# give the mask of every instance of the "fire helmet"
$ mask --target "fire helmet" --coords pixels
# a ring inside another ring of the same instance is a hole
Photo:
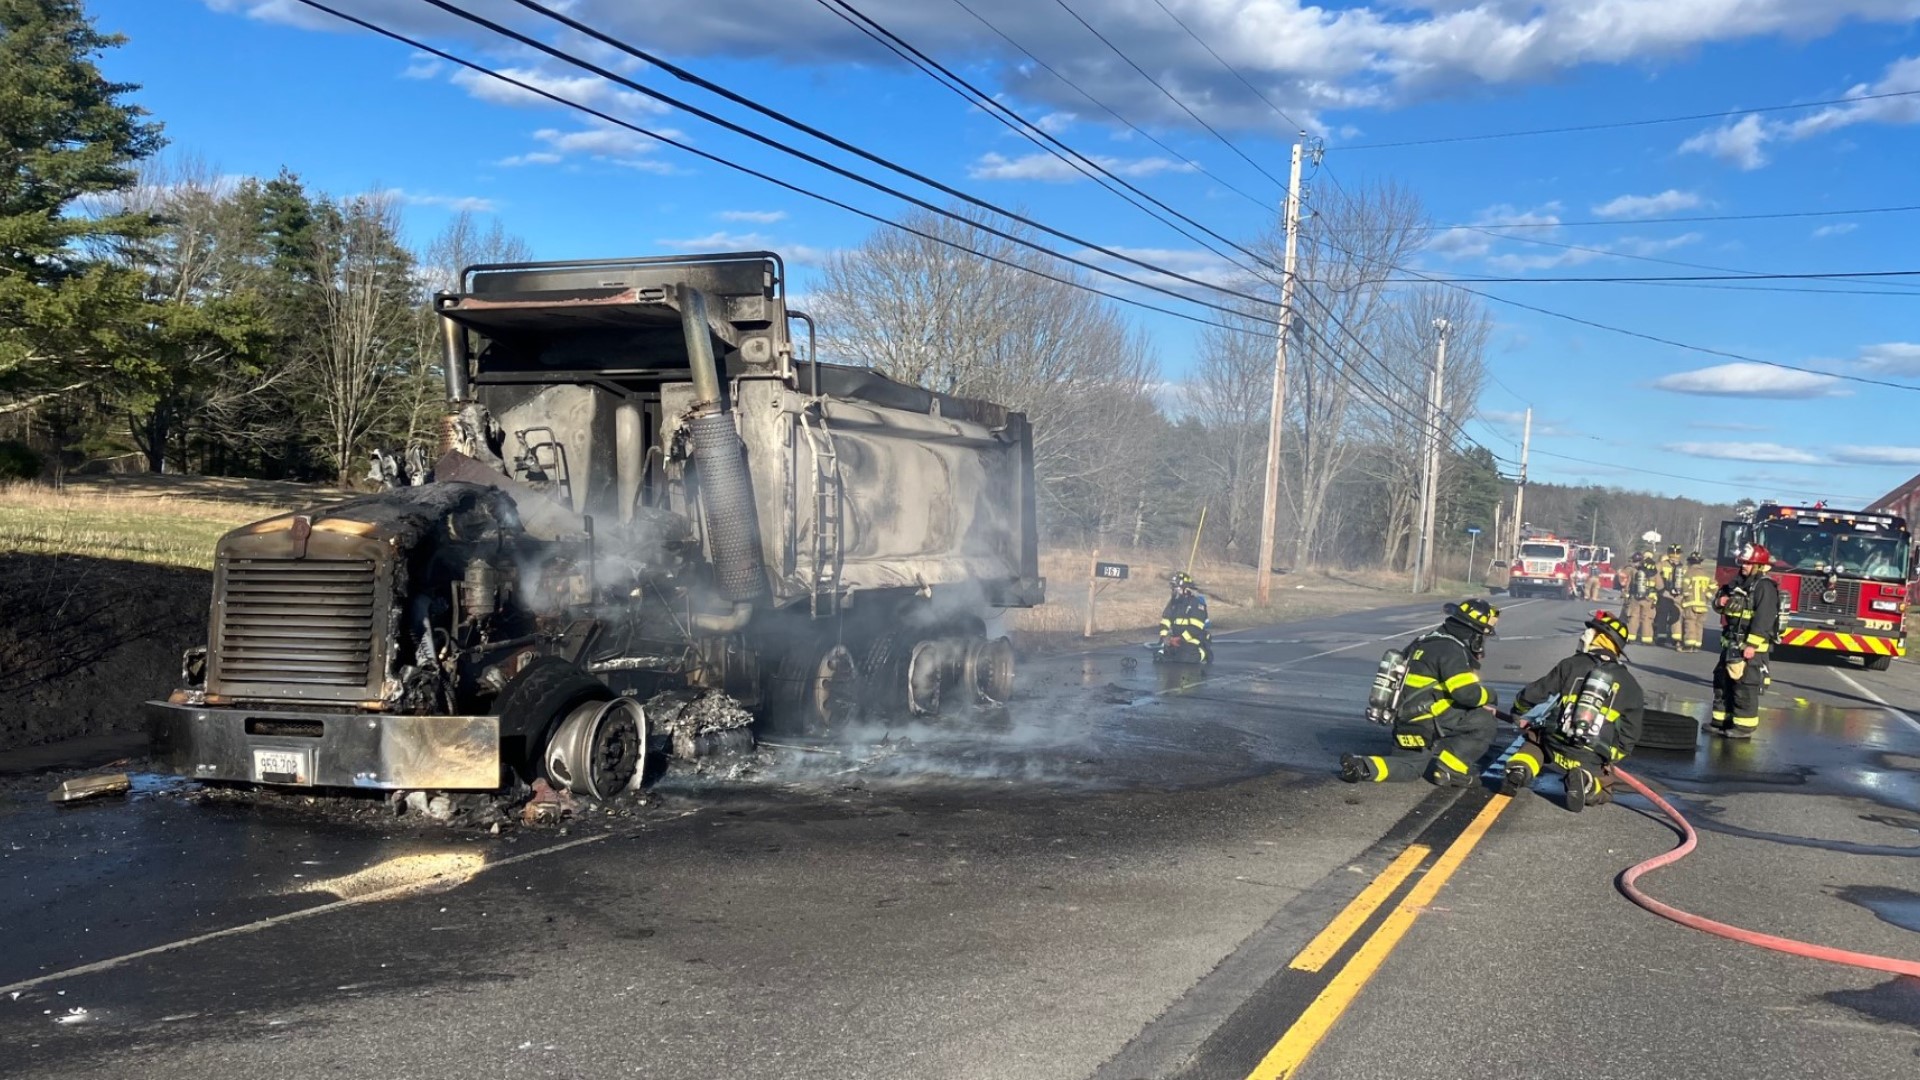
[[[1175,590],[1183,589],[1191,590],[1195,587],[1195,580],[1190,573],[1178,572],[1171,576],[1170,583]]]
[[[1623,652],[1628,642],[1632,641],[1632,636],[1626,624],[1613,614],[1604,610],[1594,612],[1592,616],[1584,625],[1591,633],[1592,642],[1602,644],[1615,654]]]
[[[1687,558],[1688,565],[1697,565],[1704,561],[1701,552],[1697,551],[1690,552]]]
[[[1469,599],[1443,606],[1447,622],[1459,625],[1477,634],[1495,637],[1495,625],[1499,616],[1498,610],[1483,600]]]
[[[1770,566],[1773,560],[1770,551],[1762,544],[1748,544],[1742,551],[1738,561],[1741,566]]]

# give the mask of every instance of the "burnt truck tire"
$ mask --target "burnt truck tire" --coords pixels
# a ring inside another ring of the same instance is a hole
[[[845,644],[835,643],[819,646],[794,648],[785,653],[767,679],[768,720],[778,730],[825,737],[843,732],[857,720],[866,691],[865,681],[851,650]]]
[[[548,742],[563,721],[584,703],[612,701],[614,694],[603,682],[571,663],[556,657],[539,657],[530,663],[504,687],[496,700],[494,713],[500,718],[504,761],[529,782],[545,771],[541,761]]]
[[[1697,747],[1700,733],[1700,722],[1690,715],[1657,710],[1648,709],[1643,712],[1641,736],[1635,750],[1692,751]]]

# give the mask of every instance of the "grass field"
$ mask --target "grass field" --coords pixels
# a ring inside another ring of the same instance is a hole
[[[1315,616],[1414,603],[1435,603],[1485,592],[1462,582],[1443,582],[1438,590],[1423,597],[1411,595],[1408,575],[1375,570],[1297,572],[1275,576],[1270,607],[1256,607],[1256,576],[1251,566],[1200,560],[1191,571],[1207,599],[1216,630],[1281,622]],[[1095,637],[1155,627],[1169,595],[1168,576],[1185,568],[1186,553],[1166,551],[1103,551],[1101,560],[1128,564],[1131,576],[1124,581],[1102,583],[1095,598]],[[1048,604],[1010,615],[1009,627],[1025,635],[1056,642],[1080,636],[1085,630],[1092,552],[1057,550],[1042,555],[1042,570],[1048,581]]]
[[[283,506],[248,502],[94,492],[90,490],[57,490],[35,485],[0,486],[0,554],[15,552],[31,554],[69,555],[206,570],[211,569],[215,541],[231,528],[282,512]]]

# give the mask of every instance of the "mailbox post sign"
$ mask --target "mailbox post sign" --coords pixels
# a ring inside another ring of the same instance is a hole
[[[1101,561],[1097,550],[1092,553],[1092,568],[1089,584],[1086,617],[1082,637],[1091,638],[1095,631],[1095,611],[1097,595],[1103,585],[1130,579],[1130,565],[1123,563]]]

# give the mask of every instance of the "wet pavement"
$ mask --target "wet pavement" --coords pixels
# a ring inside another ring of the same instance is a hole
[[[1259,988],[1407,842],[1457,800],[1417,785],[1346,787],[1330,777],[1338,753],[1377,747],[1382,733],[1356,718],[1379,650],[1435,620],[1425,604],[1225,635],[1211,668],[1156,667],[1139,647],[1029,663],[1009,711],[978,722],[871,725],[838,741],[771,750],[747,769],[669,778],[643,806],[546,829],[443,827],[383,810],[328,816],[294,799],[209,801],[145,784],[131,796],[56,808],[17,778],[0,792],[0,1036],[8,1075],[544,1076],[1053,1077],[1244,1076],[1289,1018],[1261,1013]],[[1672,833],[1631,802],[1571,817],[1546,783],[1503,815],[1305,1067],[1300,1076],[1790,1076],[1820,1062],[1858,1076],[1909,1075],[1920,1052],[1920,995],[1910,983],[1736,946],[1656,919],[1619,898],[1612,875],[1672,844]],[[1662,898],[1730,921],[1920,959],[1920,722],[1920,672],[1778,661],[1759,739],[1642,754],[1633,769],[1673,795],[1704,833],[1700,852],[1644,883]],[[1485,672],[1503,697],[1570,649],[1584,607],[1536,600],[1508,605]],[[1651,650],[1635,667],[1675,711],[1702,709],[1711,656]],[[1540,1000],[1584,1021],[1543,1061],[1487,1034],[1491,1015],[1539,1045]]]

